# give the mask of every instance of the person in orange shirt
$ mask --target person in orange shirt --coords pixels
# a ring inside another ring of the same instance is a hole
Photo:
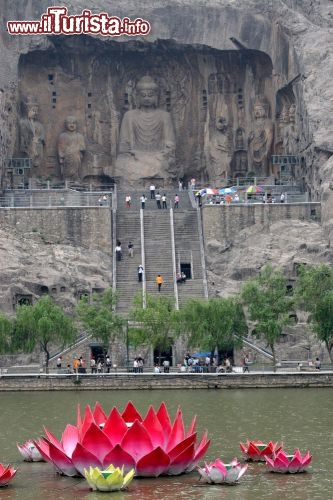
[[[159,274],[158,276],[157,274],[156,281],[158,288],[159,293],[161,291],[161,287],[163,283],[163,279],[161,275]]]

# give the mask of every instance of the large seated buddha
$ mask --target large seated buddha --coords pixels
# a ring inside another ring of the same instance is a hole
[[[176,177],[175,166],[175,136],[170,113],[158,108],[158,86],[150,76],[140,78],[136,86],[136,92],[137,108],[127,111],[124,115],[121,126],[119,139],[118,152],[115,168],[115,178],[121,184],[133,187],[147,183],[154,179],[163,179],[166,184]]]

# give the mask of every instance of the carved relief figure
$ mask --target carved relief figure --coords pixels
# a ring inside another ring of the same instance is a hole
[[[215,128],[209,143],[208,150],[208,166],[209,180],[217,186],[223,184],[228,177],[231,158],[231,143],[229,126],[225,117],[221,116],[216,119]]]
[[[249,135],[248,141],[249,145],[249,168],[257,175],[261,175],[265,176],[270,174],[268,166],[269,164],[269,158],[273,137],[273,128],[272,121],[268,118],[267,105],[262,99],[257,99],[254,105],[254,109],[253,113],[254,117],[254,125],[253,129]]]
[[[66,131],[60,134],[58,140],[58,154],[60,166],[60,171],[62,178],[67,179],[77,180],[82,177],[81,170],[83,155],[86,149],[85,140],[83,135],[77,131],[77,119],[73,116],[68,116],[65,121],[65,125]]]
[[[293,155],[297,153],[297,136],[295,123],[296,113],[296,107],[294,103],[290,105],[288,112],[288,125],[284,127],[282,140],[283,146],[283,153],[289,155]]]
[[[123,118],[120,131],[118,154],[115,171],[115,176],[127,184],[135,184],[138,179],[165,178],[169,179],[175,177],[174,165],[175,161],[175,136],[170,114],[164,110],[158,109],[158,86],[150,76],[143,76],[136,85],[137,99],[137,108],[126,112]]]
[[[32,167],[38,167],[42,164],[44,155],[45,135],[44,126],[37,120],[39,108],[37,101],[33,98],[28,98],[23,105],[25,110],[26,117],[20,120],[20,152],[25,156],[32,159]]]

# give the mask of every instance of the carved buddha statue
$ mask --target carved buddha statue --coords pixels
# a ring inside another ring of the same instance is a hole
[[[61,175],[65,179],[77,180],[82,177],[81,170],[83,155],[86,148],[84,136],[77,131],[77,120],[75,116],[68,116],[65,121],[66,131],[60,134],[58,140],[58,153]]]
[[[253,113],[254,117],[254,125],[248,139],[249,145],[249,168],[253,170],[256,175],[266,176],[270,174],[268,166],[269,164],[269,158],[273,137],[273,127],[272,122],[268,117],[267,109],[268,104],[265,103],[263,99],[257,99],[254,105]]]
[[[26,117],[20,120],[20,151],[25,157],[31,158],[33,167],[37,167],[42,166],[44,155],[45,135],[44,126],[38,120],[39,106],[35,98],[29,96],[23,104]]]
[[[151,77],[145,76],[140,79],[136,86],[137,102],[137,108],[127,111],[124,115],[120,130],[118,153],[115,169],[115,176],[122,183],[133,185],[139,180],[157,178],[171,179],[175,176],[174,168],[175,138],[173,126],[170,113],[158,108],[158,86]]]

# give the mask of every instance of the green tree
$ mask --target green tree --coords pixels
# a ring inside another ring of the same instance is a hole
[[[326,265],[313,266],[315,267],[302,266],[299,268],[297,284],[295,290],[295,298],[298,306],[310,313],[310,320],[312,328],[318,339],[325,343],[330,359],[333,364],[333,272],[332,268]]]
[[[157,298],[147,294],[146,299],[146,307],[142,308],[142,294],[138,293],[134,299],[134,307],[131,312],[130,318],[138,323],[138,327],[129,329],[130,338],[129,343],[133,345],[147,344],[158,350],[159,361],[162,352],[168,349],[175,336],[175,326],[177,314],[174,308],[174,302],[171,298],[163,296]]]
[[[78,303],[76,309],[77,316],[89,333],[92,334],[95,339],[101,342],[105,346],[109,346],[118,337],[123,337],[124,333],[124,328],[125,322],[123,318],[115,313],[114,310],[117,300],[117,296],[110,287],[101,294],[93,293],[91,297],[82,297]]]
[[[65,314],[61,307],[55,304],[53,300],[48,296],[43,296],[33,305],[18,305],[12,341],[13,348],[31,353],[38,345],[45,354],[46,372],[48,372],[50,353],[50,345],[59,344],[63,347],[73,342],[76,337],[76,330],[72,318]]]
[[[276,357],[275,346],[280,337],[284,327],[290,322],[289,315],[293,302],[291,297],[287,295],[287,281],[280,270],[275,270],[270,266],[266,266],[257,277],[246,282],[243,286],[241,294],[243,300],[248,308],[250,319],[256,323],[256,332],[259,337],[265,340],[272,351],[274,371],[276,366]]]
[[[0,314],[0,352],[3,353],[7,353],[11,351],[11,340],[13,332],[14,324],[13,320],[9,318],[5,315],[4,314]]]
[[[247,327],[242,307],[237,298],[214,298],[207,300],[189,299],[180,312],[180,328],[189,335],[188,340],[189,347],[197,347],[214,352],[217,348],[218,352],[230,350],[241,343],[241,338],[247,330]]]

